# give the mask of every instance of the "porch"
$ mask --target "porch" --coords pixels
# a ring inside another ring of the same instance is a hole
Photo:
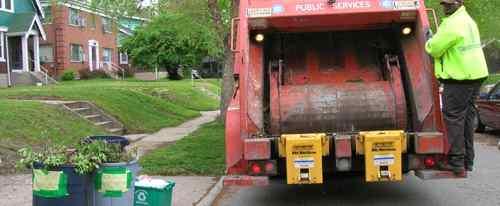
[[[17,13],[12,16],[6,31],[4,34],[5,41],[6,61],[7,68],[9,79],[9,86],[13,85],[28,84],[34,84],[43,83],[48,84],[48,80],[47,74],[40,65],[40,54],[39,45],[40,39],[46,39],[46,35],[43,29],[43,27],[36,13]]]
[[[8,64],[11,72],[40,72],[39,49],[39,40],[40,38],[37,31],[33,31],[26,34],[17,35],[13,34],[7,34],[7,38]]]

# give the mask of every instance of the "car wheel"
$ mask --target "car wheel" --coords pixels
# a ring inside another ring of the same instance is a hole
[[[475,131],[479,133],[485,132],[486,126],[482,123],[481,122],[478,111],[476,109],[474,112],[475,115],[474,119],[474,123],[473,123]]]

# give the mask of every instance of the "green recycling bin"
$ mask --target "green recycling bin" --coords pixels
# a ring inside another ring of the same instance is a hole
[[[135,186],[134,201],[134,206],[172,206],[172,198],[173,190],[175,183],[169,180],[164,188],[159,188],[140,186]]]

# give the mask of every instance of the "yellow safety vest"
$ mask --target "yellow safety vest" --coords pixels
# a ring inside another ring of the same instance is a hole
[[[426,50],[435,60],[435,74],[438,79],[451,80],[475,80],[484,78],[488,76],[488,69],[485,57],[483,52],[477,25],[467,12],[464,5],[454,13],[448,17],[444,18],[437,32],[425,45]]]

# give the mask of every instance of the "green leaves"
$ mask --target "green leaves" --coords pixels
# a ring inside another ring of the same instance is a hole
[[[16,167],[20,168],[24,167],[31,168],[35,163],[39,163],[43,164],[47,168],[53,168],[58,167],[67,163],[68,159],[66,153],[67,148],[61,145],[55,144],[51,146],[47,145],[43,146],[43,149],[39,152],[32,151],[34,150],[29,147],[18,150],[18,154],[21,158],[17,163]]]
[[[79,174],[88,174],[99,168],[104,163],[114,162],[113,163],[125,161],[126,162],[130,161],[135,158],[135,154],[131,152],[122,151],[119,145],[113,144],[107,144],[102,141],[94,141],[90,143],[84,143],[83,141],[74,149],[68,149],[67,147],[55,144],[49,144],[44,146],[41,150],[36,152],[30,147],[19,149],[18,154],[21,158],[16,166],[30,168],[35,164],[39,163],[46,169],[53,169],[65,165],[71,165],[75,167],[75,171]]]
[[[217,36],[211,24],[203,23],[201,21],[181,12],[163,13],[156,17],[145,27],[138,30],[132,37],[125,39],[122,45],[123,50],[128,52],[129,56],[136,65],[146,67],[152,70],[157,65],[167,68],[182,65],[188,67],[196,66],[201,63],[202,58],[208,56],[219,56],[222,50],[217,42]]]

